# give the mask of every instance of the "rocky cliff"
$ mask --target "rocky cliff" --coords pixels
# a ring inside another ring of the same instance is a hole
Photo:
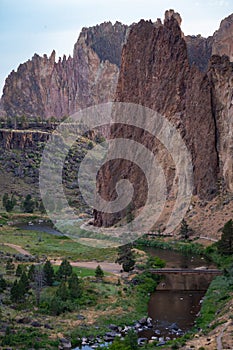
[[[116,101],[137,103],[155,110],[167,118],[179,131],[184,139],[192,158],[194,173],[194,194],[204,199],[210,199],[217,194],[219,179],[223,182],[226,189],[232,192],[232,94],[233,82],[232,65],[227,57],[214,56],[209,62],[211,40],[207,41],[201,38],[191,40],[192,50],[195,42],[200,43],[200,50],[196,55],[196,64],[190,61],[190,45],[184,37],[180,28],[180,18],[172,11],[166,11],[164,24],[141,21],[133,26],[129,34],[127,44],[123,47],[121,69],[119,77],[116,95]],[[133,206],[137,209],[144,205],[146,188],[145,178],[137,167],[124,161],[119,160],[103,169],[99,179],[99,190],[102,195],[109,200],[115,199],[116,194],[114,190],[116,183],[123,174],[133,182],[135,194]],[[174,175],[174,166],[165,149],[147,134],[128,127],[121,126],[112,130],[112,137],[125,137],[134,139],[145,145],[155,153],[163,166],[168,188],[172,186]],[[95,212],[95,225],[111,226],[117,219],[116,215],[108,215]],[[208,51],[203,61],[199,60],[204,50]],[[119,214],[118,219],[123,215]],[[209,68],[207,73],[207,63]]]
[[[223,56],[221,55],[226,55],[229,57],[230,61],[233,61],[233,34],[232,36],[233,30],[233,14],[231,14],[231,15],[221,21],[220,28],[214,33],[213,38],[212,54],[214,55],[218,55]]]
[[[84,28],[74,48],[73,57],[64,57],[56,62],[54,51],[50,57],[36,55],[30,60],[19,66],[17,72],[12,72],[7,79],[1,104],[9,116],[21,115],[46,118],[53,116],[60,117],[70,114],[80,109],[94,104],[111,100],[136,103],[154,109],[167,118],[179,130],[191,154],[194,171],[194,194],[203,199],[211,199],[219,192],[219,183],[225,191],[233,191],[232,130],[233,130],[232,99],[233,76],[232,78],[233,38],[233,15],[222,21],[220,27],[212,37],[191,36],[185,37],[180,28],[181,20],[180,15],[171,10],[166,12],[164,23],[160,20],[155,23],[143,20],[129,28],[119,23],[106,23],[90,28]],[[135,209],[140,208],[146,200],[147,187],[145,178],[139,168],[127,161],[118,160],[107,164],[99,174],[98,188],[103,197],[109,200],[116,198],[115,186],[118,179],[128,177],[134,184],[135,192],[134,203]],[[118,125],[111,129],[111,137],[121,136],[138,140],[157,155],[166,176],[167,186],[171,197],[175,176],[175,164],[164,147],[144,131]],[[12,132],[3,132],[0,136],[2,146],[6,149],[23,148],[30,144],[30,137]],[[116,217],[95,212],[95,225],[110,225],[115,222]]]
[[[48,140],[50,133],[48,132],[43,131],[23,130],[24,131],[16,130],[12,130],[0,129],[0,143],[1,149],[10,151],[9,150],[13,149],[18,150],[23,150],[29,148],[33,149],[36,144],[40,143],[44,143]]]
[[[189,61],[191,65],[193,65],[197,66],[200,70],[204,72],[207,71],[210,57],[211,57],[212,53],[213,37],[211,37],[205,38],[200,35],[196,36],[186,36],[185,39],[187,45],[187,49]]]
[[[233,192],[233,63],[229,61],[229,57],[225,56],[219,56],[215,55],[211,57],[208,75],[211,86],[212,110],[216,125],[216,143],[219,162],[220,178],[223,182],[224,188],[232,192]]]
[[[90,28],[84,28],[81,33],[77,42],[74,47],[73,57],[64,57],[56,62],[54,50],[49,58],[46,54],[42,57],[35,54],[32,59],[20,65],[17,71],[12,71],[6,80],[1,103],[3,108],[8,116],[19,116],[48,118],[53,116],[58,118],[69,115],[81,109],[97,103],[106,102],[113,99],[117,82],[121,55],[121,48],[126,36],[128,26],[116,22],[113,26],[109,21],[100,25]]]
[[[211,37],[205,38],[200,35],[194,36],[186,36],[185,39],[187,46],[189,61],[191,65],[195,65],[202,71],[207,71],[210,58],[213,55],[220,55],[218,56],[227,55],[232,62],[233,60],[233,14],[232,14],[223,20],[222,20],[219,28]]]

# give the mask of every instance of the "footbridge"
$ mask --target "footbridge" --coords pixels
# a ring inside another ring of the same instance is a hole
[[[156,290],[165,290],[169,291],[176,290],[186,290],[207,291],[208,287],[213,279],[215,277],[222,274],[222,271],[217,269],[199,268],[192,269],[186,268],[185,269],[179,268],[163,268],[159,269],[151,269],[150,272],[154,274],[161,275],[163,276],[162,280],[158,286],[157,286]]]
[[[205,274],[216,275],[221,275],[222,273],[222,271],[217,269],[199,268],[192,269],[184,268],[185,269],[179,268],[162,268],[160,269],[150,269],[150,272],[154,274],[165,275],[175,274],[188,275],[201,275]]]

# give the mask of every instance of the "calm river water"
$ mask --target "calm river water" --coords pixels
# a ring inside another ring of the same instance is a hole
[[[184,332],[188,330],[193,326],[196,316],[200,309],[202,299],[205,293],[204,291],[197,291],[193,290],[185,291],[163,291],[158,290],[151,294],[151,295],[148,307],[148,316],[152,318],[153,327],[152,329],[144,330],[139,333],[139,337],[146,337],[149,339],[153,336],[166,339],[166,337],[173,338],[178,337],[180,330]],[[178,252],[148,247],[144,250],[153,256],[157,256],[166,261],[166,267],[177,268],[194,268],[203,266],[212,267],[209,263],[205,261],[203,257],[195,256],[187,256]],[[36,224],[32,226],[20,225],[21,228],[61,235],[60,232],[52,228],[49,225],[43,224]],[[93,348],[86,346],[81,348],[84,350],[89,350]]]

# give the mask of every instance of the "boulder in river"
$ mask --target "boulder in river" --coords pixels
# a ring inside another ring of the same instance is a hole
[[[138,338],[138,345],[143,345],[147,343],[147,338]]]

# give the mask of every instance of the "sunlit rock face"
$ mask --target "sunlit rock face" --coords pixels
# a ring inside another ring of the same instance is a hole
[[[2,102],[2,108],[8,116],[19,116],[47,118],[52,117],[60,118],[71,114],[81,109],[98,103],[107,102],[113,100],[117,83],[121,56],[121,49],[127,33],[127,26],[117,22],[113,26],[109,21],[97,26],[83,29],[77,42],[74,47],[73,57],[64,57],[56,62],[54,50],[49,58],[46,54],[42,57],[35,54],[32,59],[20,65],[17,71],[12,73],[7,77],[3,91]]]
[[[194,193],[203,199],[212,199],[217,193],[219,180],[223,181],[225,189],[232,191],[232,94],[232,84],[233,80],[232,65],[227,57],[212,56],[212,51],[216,50],[217,31],[213,38],[206,39],[199,37],[185,38],[180,28],[181,17],[172,10],[166,12],[164,23],[158,20],[154,23],[142,20],[137,24],[133,25],[129,34],[127,42],[123,48],[121,66],[116,94],[116,101],[137,103],[155,110],[165,117],[177,128],[184,140],[191,155],[194,174]],[[144,205],[146,193],[146,178],[134,164],[119,159],[117,162],[106,165],[99,174],[98,190],[105,199],[112,200],[116,198],[116,183],[122,178],[129,178],[134,186],[134,208],[138,209]],[[139,130],[124,126],[112,128],[111,137],[122,137],[131,138],[143,144],[155,153],[165,173],[168,190],[172,193],[172,186],[175,175],[175,167],[165,148],[153,139],[149,134]],[[95,211],[95,225],[111,226],[126,213],[106,214]]]

